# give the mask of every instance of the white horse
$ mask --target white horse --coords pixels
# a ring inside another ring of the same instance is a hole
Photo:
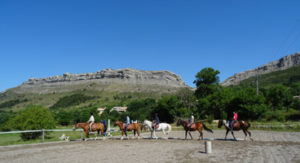
[[[154,130],[153,130],[152,126],[152,122],[148,120],[144,120],[144,125],[146,125],[150,128],[151,132],[151,138],[158,138],[157,137],[155,133],[155,131],[157,131],[162,130],[164,134],[164,135],[168,135],[169,133],[170,131],[171,133],[172,128],[170,124],[166,123],[159,123],[159,127]],[[165,130],[168,129],[168,130],[166,133]],[[154,133],[154,137],[153,136]]]

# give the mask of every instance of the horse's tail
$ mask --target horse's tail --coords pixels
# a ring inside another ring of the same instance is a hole
[[[203,123],[202,123],[205,130],[209,132],[213,133],[213,131],[211,129],[207,128],[207,126]]]
[[[169,134],[172,130],[171,124],[170,126],[168,123],[168,129],[167,134]]]
[[[246,129],[250,128],[251,126],[252,125],[248,122],[247,121],[248,125],[247,124]]]

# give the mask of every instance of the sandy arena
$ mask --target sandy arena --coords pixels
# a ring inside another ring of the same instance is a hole
[[[72,163],[77,162],[152,162],[253,162],[257,163],[262,162],[300,162],[300,132],[283,132],[261,131],[252,131],[253,143],[249,139],[245,141],[224,141],[225,130],[215,130],[213,134],[204,131],[204,138],[214,138],[219,140],[212,140],[212,154],[205,154],[205,141],[191,140],[166,140],[162,139],[158,140],[137,139],[123,140],[113,140],[109,139],[105,140],[76,141],[41,144],[29,145],[21,145],[0,147],[0,162],[27,162],[31,163],[40,162],[68,162]],[[177,137],[184,138],[184,131],[175,131],[170,133],[169,137]],[[244,138],[243,131],[235,132],[236,137],[240,139]],[[194,132],[193,135],[194,139],[198,139],[198,133]],[[145,133],[141,136],[146,137],[151,134]],[[162,136],[161,131],[156,135]],[[233,138],[229,134],[228,138]]]

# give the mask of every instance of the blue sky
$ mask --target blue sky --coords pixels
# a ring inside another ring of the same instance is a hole
[[[68,1],[60,0],[14,1],[0,0],[0,7],[0,91],[16,86],[32,77],[44,78],[48,76],[61,75],[66,72],[75,73],[95,72],[107,68],[118,69],[127,67],[144,70],[167,70],[178,74],[189,86],[194,86],[195,74],[205,67],[213,67],[221,72],[220,76],[221,82],[235,73],[254,68],[258,66],[280,58],[280,57],[300,51],[300,0],[294,0],[211,0],[207,1],[201,0],[190,0],[186,1],[172,0],[117,0],[105,1],[98,0],[92,1],[72,0]]]

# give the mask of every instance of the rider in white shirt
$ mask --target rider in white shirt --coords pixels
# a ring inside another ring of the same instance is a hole
[[[95,121],[94,117],[92,112],[89,114],[91,115],[88,121],[86,122],[89,123],[89,130],[92,131],[92,125]]]
[[[194,117],[192,112],[188,126],[189,130],[190,130],[192,123],[194,123]]]

